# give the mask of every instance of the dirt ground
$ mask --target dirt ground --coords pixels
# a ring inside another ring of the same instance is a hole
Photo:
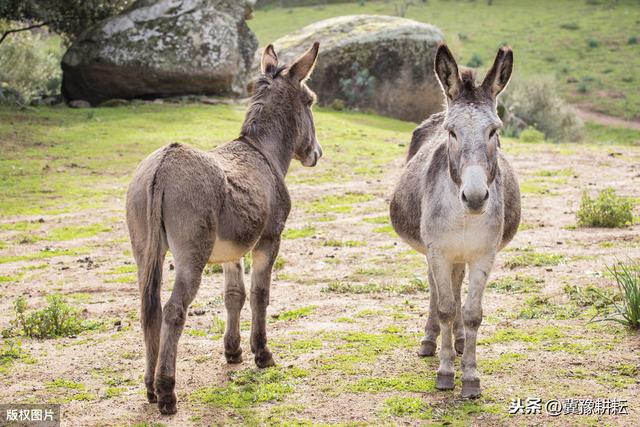
[[[36,241],[8,246],[0,251],[1,256],[39,253],[46,245],[53,249],[78,249],[76,254],[29,260],[19,259],[0,263],[0,275],[20,279],[0,283],[0,326],[5,329],[15,317],[12,306],[16,296],[28,295],[31,306],[43,306],[47,294],[59,292],[87,318],[102,321],[102,327],[71,338],[44,340],[22,338],[22,348],[29,356],[15,361],[1,375],[0,402],[62,402],[62,425],[218,425],[241,424],[302,425],[330,424],[481,425],[640,425],[640,336],[613,322],[588,323],[595,309],[572,298],[567,286],[614,288],[604,268],[617,260],[640,256],[640,225],[619,229],[575,228],[575,214],[583,190],[595,191],[611,185],[621,194],[637,198],[640,181],[640,148],[516,143],[504,145],[523,186],[523,225],[512,243],[498,257],[484,300],[484,316],[478,349],[483,396],[472,403],[461,401],[459,379],[453,392],[437,392],[434,387],[437,358],[419,358],[416,353],[426,319],[429,295],[424,289],[426,262],[391,232],[386,218],[389,196],[403,165],[400,156],[388,166],[385,178],[347,182],[295,183],[289,186],[294,206],[287,226],[290,231],[280,247],[283,261],[272,284],[268,337],[277,362],[275,380],[255,370],[248,342],[250,313],[248,301],[242,313],[243,364],[232,366],[225,363],[219,325],[226,316],[222,299],[222,274],[213,272],[205,276],[180,342],[177,369],[178,414],[160,417],[156,406],[146,403],[143,380],[144,357],[139,320],[139,303],[123,210],[124,190],[107,208],[55,215],[2,218],[1,225],[36,220],[34,233],[41,235],[56,227],[108,223],[113,231],[57,242]],[[628,415],[609,416],[547,415],[508,415],[511,400],[530,397],[547,400],[614,398],[628,401]],[[533,286],[528,292],[503,290],[499,285],[510,279]],[[169,296],[173,278],[170,259],[165,263],[163,301]],[[0,228],[0,241],[13,242],[22,232],[8,227]],[[312,178],[314,171],[295,171]]]

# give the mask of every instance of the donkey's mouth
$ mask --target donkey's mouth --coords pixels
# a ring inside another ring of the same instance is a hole
[[[316,166],[319,159],[319,154],[315,149],[310,156],[309,156],[302,162],[303,166],[308,167],[314,167]]]

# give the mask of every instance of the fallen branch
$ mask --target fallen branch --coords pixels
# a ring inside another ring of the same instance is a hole
[[[8,30],[4,32],[0,38],[0,45],[10,34],[15,33],[26,31],[48,25],[48,22],[44,22],[37,24],[31,25],[27,27],[15,29]]]

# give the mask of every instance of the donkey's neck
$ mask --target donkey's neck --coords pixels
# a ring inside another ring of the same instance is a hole
[[[256,146],[265,157],[272,167],[276,168],[279,173],[284,177],[287,173],[293,157],[293,144],[287,141],[280,135],[275,135],[273,136],[267,135],[250,142]]]

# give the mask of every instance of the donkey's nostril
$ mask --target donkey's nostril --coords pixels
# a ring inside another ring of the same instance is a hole
[[[468,201],[466,196],[463,190],[461,197],[462,199],[462,201],[466,203]]]
[[[489,196],[489,191],[487,190],[486,192],[483,200],[485,201],[488,200]]]

